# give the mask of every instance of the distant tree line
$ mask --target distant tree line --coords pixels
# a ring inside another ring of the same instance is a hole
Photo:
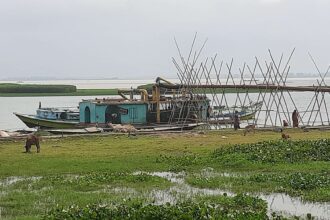
[[[69,93],[76,92],[77,90],[76,86],[72,85],[47,85],[27,84],[21,84],[7,83],[3,83],[5,84],[0,84],[0,93]]]

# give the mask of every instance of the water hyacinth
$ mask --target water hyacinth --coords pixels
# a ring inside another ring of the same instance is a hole
[[[202,201],[198,202],[187,201],[173,205],[168,203],[163,205],[145,204],[138,201],[126,201],[122,203],[105,205],[94,204],[83,207],[79,207],[75,205],[65,208],[57,207],[45,215],[43,219],[119,219],[155,219],[164,220],[187,219],[256,219],[267,219],[267,206],[265,202],[260,199],[241,194],[231,198],[227,198],[226,203],[222,202],[221,204]]]
[[[256,143],[235,145],[216,149],[213,153],[212,157],[220,160],[228,156],[235,155],[239,154],[244,156],[244,158],[252,162],[271,163],[279,163],[283,162],[290,163],[308,161],[330,161],[330,139],[322,139],[320,140],[311,140],[289,141],[267,141]]]

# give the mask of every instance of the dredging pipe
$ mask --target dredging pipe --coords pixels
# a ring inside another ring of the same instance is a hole
[[[147,101],[148,99],[148,94],[147,90],[143,89],[132,89],[124,90],[120,89],[122,90],[118,90],[118,94],[124,98],[124,99],[128,100],[132,100],[133,98],[133,94],[137,94],[140,93],[141,95],[141,100],[143,101]],[[130,98],[128,98],[123,94],[127,93],[125,94],[129,93],[130,94]]]

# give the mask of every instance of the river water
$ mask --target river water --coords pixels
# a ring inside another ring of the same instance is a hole
[[[11,130],[23,129],[27,127],[13,114],[13,112],[29,114],[35,114],[35,112],[38,107],[40,101],[43,107],[77,107],[79,102],[83,99],[91,99],[104,96],[57,96],[55,97],[0,97],[1,108],[0,109],[0,129]],[[99,88],[97,89],[114,88],[135,88],[140,85],[154,82],[154,80],[54,80],[52,81],[27,81],[23,83],[38,84],[61,84],[76,85],[78,89],[92,89]],[[290,93],[296,105],[294,106],[288,94],[284,94],[287,105],[287,109],[291,112],[296,107],[300,113],[302,115],[313,97],[314,93],[306,92],[292,92]],[[317,83],[315,78],[289,78],[286,85],[312,85]],[[241,103],[235,103],[237,99],[235,94],[226,94],[226,99],[229,106],[238,105]],[[261,112],[259,117],[258,124],[263,125],[266,117],[266,112]],[[256,101],[259,95],[257,93],[248,95],[252,101]],[[325,103],[330,107],[330,94],[325,94]],[[239,95],[242,103],[244,100],[244,94]],[[310,117],[306,113],[304,120],[307,121]],[[273,102],[272,109],[276,109],[276,102]],[[282,106],[286,109],[283,99],[281,99]],[[265,100],[268,100],[270,94],[266,94]],[[326,78],[326,83],[329,84],[330,78]],[[216,97],[219,101],[221,98],[221,94]],[[326,114],[324,106],[322,115]],[[178,82],[178,80],[170,79],[173,82]],[[268,119],[267,124],[270,124],[270,119]],[[212,104],[216,105],[219,104],[215,102]],[[247,100],[244,104],[248,104]],[[281,106],[279,111],[282,111]],[[208,96],[212,99],[214,97]],[[313,115],[312,120],[313,121],[314,117]]]

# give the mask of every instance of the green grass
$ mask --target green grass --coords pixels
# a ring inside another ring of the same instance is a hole
[[[131,137],[124,135],[90,136],[59,138],[49,139],[44,137],[41,143],[41,153],[37,154],[34,147],[31,154],[23,153],[24,140],[6,141],[0,141],[0,181],[17,176],[24,179],[10,185],[0,185],[0,205],[3,218],[38,219],[58,206],[67,208],[74,204],[80,207],[95,204],[122,204],[124,200],[131,199],[140,201],[144,204],[152,204],[152,198],[146,196],[154,190],[166,189],[174,184],[162,178],[143,174],[132,175],[136,171],[152,172],[157,171],[173,171],[177,172],[185,170],[187,174],[186,180],[189,184],[202,188],[215,188],[219,187],[241,193],[250,192],[286,192],[292,195],[300,196],[307,200],[316,201],[329,201],[330,196],[329,178],[330,162],[326,159],[329,152],[326,147],[319,150],[320,154],[316,157],[305,157],[301,156],[308,152],[307,156],[313,155],[313,151],[318,145],[313,145],[313,149],[307,146],[304,141],[295,142],[299,140],[311,140],[310,144],[319,142],[312,140],[330,139],[330,131],[317,131],[303,132],[297,128],[285,131],[292,137],[291,148],[300,154],[292,160],[287,160],[285,152],[277,143],[282,143],[280,133],[265,131],[259,131],[244,136],[242,131],[225,130],[203,134],[193,133],[151,135]],[[269,150],[269,156],[276,152],[277,147],[281,149],[275,161],[258,159],[259,154],[255,144],[247,144],[268,141],[271,145],[264,144],[263,148]],[[199,175],[204,168],[211,168],[215,173],[222,172],[234,173],[238,176],[210,176],[207,181]],[[221,195],[214,198],[204,198],[206,202],[214,202],[214,199],[222,199]],[[115,191],[116,187],[127,191]],[[41,177],[41,179],[35,179],[30,177]]]
[[[57,85],[37,84],[24,84],[4,83],[0,83],[0,93],[50,93],[69,93],[76,92],[76,86],[70,85]]]
[[[23,93],[1,93],[0,91],[0,97],[25,97],[44,96],[89,96],[108,95],[116,95],[118,94],[117,89],[77,89],[76,92],[64,92],[58,93],[60,92],[54,93],[41,93],[43,92],[35,93],[27,93],[29,92]]]

